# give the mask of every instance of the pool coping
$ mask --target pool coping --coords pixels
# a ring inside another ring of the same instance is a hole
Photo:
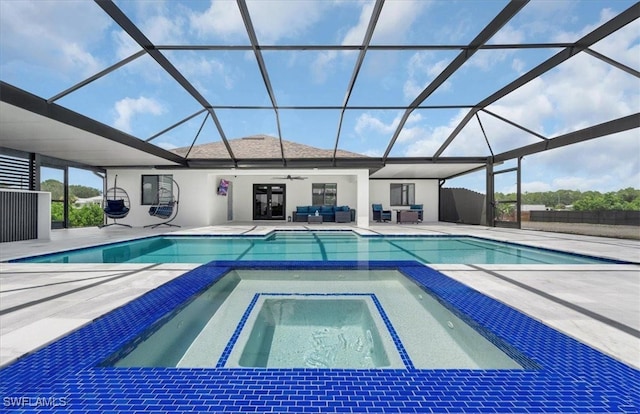
[[[242,262],[234,261],[205,264],[98,318],[94,322],[75,331],[46,347],[21,358],[0,371],[0,380],[4,406],[27,411],[35,409],[78,411],[85,412],[214,410],[224,412],[484,412],[636,412],[640,406],[640,372],[565,335],[420,263],[408,261],[365,262],[353,261],[331,262]],[[156,321],[217,280],[233,268],[270,269],[398,269],[438,297],[512,345],[539,365],[538,369],[512,370],[428,370],[414,369],[394,370],[210,368],[204,369],[170,368],[114,368],[98,367],[101,361]]]

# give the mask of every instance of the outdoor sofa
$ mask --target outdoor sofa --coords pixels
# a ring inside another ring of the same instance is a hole
[[[307,222],[309,215],[315,216],[316,210],[323,219],[323,222],[337,222],[341,223],[350,222],[355,220],[355,210],[350,208],[349,206],[344,206],[313,205],[309,206],[297,206],[295,211],[292,212],[292,222]]]

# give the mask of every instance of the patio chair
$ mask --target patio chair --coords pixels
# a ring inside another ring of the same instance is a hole
[[[160,183],[158,187],[158,191],[156,199],[156,203],[151,206],[148,211],[149,215],[165,220],[160,223],[144,226],[154,228],[163,225],[174,227],[179,227],[181,226],[170,223],[177,217],[179,204],[180,188],[176,181],[171,178],[169,183]]]
[[[391,210],[383,210],[382,204],[372,204],[373,216],[374,221],[381,222],[387,221],[391,221]]]
[[[113,223],[100,225],[100,228],[116,225],[132,228],[129,224],[118,223],[117,220],[126,217],[130,210],[130,202],[128,194],[123,188],[117,186],[117,174],[114,181],[114,186],[107,190],[103,199],[103,212],[108,219],[113,219]]]
[[[423,221],[423,204],[411,204],[410,206],[410,210],[419,212],[418,213],[418,217],[419,221]]]

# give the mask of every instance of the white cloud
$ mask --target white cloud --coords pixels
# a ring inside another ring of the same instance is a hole
[[[361,45],[368,26],[373,9],[374,3],[364,3],[360,13],[358,21],[356,25],[348,29],[342,41],[342,45]]]
[[[640,100],[640,82],[633,77],[588,55],[580,54],[564,64],[544,79],[546,88],[539,92],[547,95],[554,105],[554,112],[558,120],[559,126],[554,133],[559,134],[572,130],[581,128],[629,114],[638,111],[637,104]]]
[[[573,184],[580,180],[583,184],[579,184],[579,189],[597,188],[613,190],[630,186],[640,188],[640,138],[634,130],[600,138],[532,155],[524,158],[524,165],[528,168],[535,168],[534,172],[544,179],[547,175],[559,180],[553,185]]]
[[[411,0],[393,1],[394,0],[385,2],[382,10],[376,25],[372,39],[372,43],[392,43],[402,41],[411,31],[411,27],[419,17],[420,13],[427,8],[430,2],[425,0]],[[344,36],[342,43],[344,45],[361,45],[365,34],[369,24],[373,10],[374,2],[362,2],[363,6],[357,24],[349,29]]]
[[[573,42],[578,40],[578,39],[591,32],[598,27],[615,16],[616,13],[613,12],[609,9],[603,9],[600,14],[600,18],[599,21],[586,25],[577,31],[561,31],[556,28],[553,33],[555,33],[553,37],[553,41],[558,42]]]
[[[359,116],[356,122],[355,131],[358,135],[368,132],[371,132],[384,135],[393,134],[397,128],[401,120],[402,114],[399,114],[388,124],[368,113],[364,113]],[[418,113],[412,113],[408,118],[402,131],[397,140],[409,140],[413,136],[412,133],[408,132],[403,136],[404,129],[408,129],[408,125],[417,123],[422,120],[422,116]]]
[[[383,155],[386,148],[377,148],[373,149],[369,149],[364,151],[359,151],[359,153],[364,155],[368,157],[380,157]]]
[[[553,137],[637,112],[640,99],[640,83],[637,79],[614,67],[586,54],[578,54],[571,59],[491,105],[488,109],[516,123],[538,132],[547,137]],[[575,165],[574,172],[568,176],[588,176],[594,173],[592,165],[604,165],[606,171],[617,168],[614,164],[625,164],[640,152],[638,142],[628,141],[615,147],[602,144],[598,138],[580,157],[570,156],[561,157],[557,162],[563,165]],[[453,142],[443,155],[487,155],[487,148],[476,121],[471,121]],[[498,153],[516,145],[514,128],[495,119],[481,114],[482,121],[492,146]],[[621,53],[636,48],[639,34],[625,33],[619,37],[614,47]],[[626,148],[615,157],[600,159],[586,167],[582,160],[589,158],[588,152],[593,150],[595,154],[616,152],[616,148]],[[540,162],[541,171],[556,171],[550,164]],[[457,124],[456,120],[446,125],[447,136]],[[583,185],[594,185],[598,180],[585,180]],[[516,136],[526,136],[524,132],[517,131]],[[619,180],[625,180],[625,175],[617,174]],[[550,152],[564,153],[562,149]],[[528,137],[535,143],[538,138]]]
[[[524,42],[525,38],[525,34],[522,29],[517,29],[510,24],[507,24],[492,37],[488,43],[491,44],[515,44]]]
[[[640,65],[640,20],[635,20],[619,30],[592,46],[592,49],[603,54],[608,57],[637,70]]]
[[[403,86],[403,93],[405,98],[410,101],[416,98],[435,77],[447,67],[449,61],[444,59],[433,62],[434,55],[429,52],[416,52],[410,59],[407,67],[408,77]],[[446,82],[439,87],[440,91],[450,89],[450,83]]]
[[[412,25],[418,20],[420,15],[432,2],[424,0],[403,0],[401,1],[387,1],[384,5],[375,28],[371,43],[373,44],[402,42],[411,31]],[[361,45],[370,21],[374,5],[374,2],[361,2],[361,9],[358,21],[355,25],[347,29],[341,41],[341,45]],[[343,51],[339,54],[332,53],[319,56],[314,65],[314,70],[320,71],[324,68],[329,67],[339,56],[350,55],[355,51]],[[374,57],[370,54],[368,58],[368,68],[379,74],[385,73],[387,77],[392,72],[388,69],[389,61]],[[406,85],[412,90],[420,86]]]
[[[516,58],[515,57],[512,61],[511,66],[514,71],[515,71],[520,75],[524,73],[525,66],[525,62],[523,60]]]
[[[109,18],[92,2],[0,1],[0,44],[3,66],[16,61],[23,61],[48,69],[57,76],[64,76],[76,81],[94,74],[106,65],[99,56],[101,46],[99,43],[110,24]]]
[[[283,39],[294,40],[309,31],[313,25],[319,21],[326,6],[330,6],[324,2],[291,1],[287,0],[273,1],[258,0],[249,2],[248,7],[250,11],[255,30],[259,40],[263,44],[268,44],[275,43]]]
[[[221,79],[225,88],[229,90],[233,88],[236,81],[233,75],[223,61],[217,59],[209,58],[196,54],[192,54],[187,57],[183,56],[172,55],[171,59],[186,78],[196,84],[201,92],[206,93],[208,90],[207,82],[213,77],[217,79]]]
[[[541,181],[532,181],[530,182],[522,182],[521,184],[522,188],[521,189],[522,193],[528,192],[532,193],[535,192],[539,192],[554,191],[550,183]],[[507,193],[513,193],[517,190],[516,186],[508,188],[498,189],[498,192]]]
[[[418,22],[421,14],[432,2],[424,0],[403,0],[401,1],[386,1],[384,5],[373,35],[372,43],[394,43],[402,40],[411,32],[413,24]],[[357,31],[354,27],[354,32],[358,33],[367,29],[368,19],[364,23],[361,16]],[[369,17],[372,12],[369,10]],[[363,14],[366,12],[363,8]],[[372,4],[369,8],[373,8]]]
[[[369,131],[381,134],[389,134],[393,132],[397,126],[398,121],[397,118],[390,124],[385,124],[384,122],[368,113],[364,113],[358,117],[355,128],[355,132],[360,135]]]
[[[316,58],[312,64],[311,69],[313,76],[312,78],[314,82],[322,84],[327,78],[328,74],[332,71],[333,67],[333,63],[338,55],[337,51],[333,50],[328,51],[319,52]]]
[[[408,118],[397,139],[394,148],[405,145],[404,156],[418,156],[427,154],[431,155],[439,146],[441,131],[440,129],[433,130],[429,127],[424,118],[420,113],[414,112]],[[357,120],[355,128],[355,132],[359,135],[374,135],[388,142],[392,135],[396,130],[403,114],[398,114],[390,123],[386,123],[380,119],[368,113],[364,113]],[[360,151],[366,155],[375,156],[379,156],[383,153],[376,150],[369,150],[364,152]]]
[[[491,70],[495,70],[499,67],[503,67],[505,62],[510,56],[514,54],[514,50],[505,49],[500,50],[481,50],[476,52],[465,64],[465,70],[474,70],[478,69],[487,72]],[[512,25],[507,25],[492,37],[488,43],[493,44],[515,44],[525,42],[525,35],[524,31],[520,29],[515,29]]]
[[[122,30],[117,30],[112,33],[112,37],[116,45],[116,56],[120,59],[124,59],[134,54],[141,50],[140,45],[133,40],[129,35]]]
[[[566,40],[573,41],[577,38],[569,39],[559,40],[560,33],[560,29],[575,20],[581,13],[575,8],[580,7],[575,1],[534,1],[529,3],[519,14],[516,18],[520,34],[526,40],[531,41],[535,39],[539,41],[557,41],[561,42]],[[511,23],[508,27],[512,31]]]
[[[204,13],[198,13],[192,12],[189,16],[190,25],[193,31],[201,38],[211,36],[220,36],[224,38],[232,38],[238,36],[246,38],[246,33],[243,21],[235,2],[211,0],[209,8]]]
[[[404,155],[411,156],[432,156],[450,134],[462,118],[466,112],[461,110],[445,125],[441,125],[434,127],[430,125],[425,127],[421,138],[416,139],[405,148]]]
[[[114,109],[116,113],[116,118],[114,122],[115,127],[125,132],[131,132],[131,120],[138,115],[150,114],[153,115],[160,115],[166,112],[166,109],[157,101],[151,98],[141,96],[138,98],[125,98],[115,103]]]
[[[172,15],[168,16],[158,14],[160,15],[149,16],[141,27],[141,29],[150,40],[156,45],[171,44],[178,44],[184,42],[184,35],[183,28],[185,25],[185,20],[179,15]]]
[[[322,12],[330,2],[305,1],[259,0],[260,1],[248,1],[247,5],[253,26],[260,44],[272,44],[284,39],[295,39],[304,33],[320,19]],[[191,26],[200,37],[222,37],[226,39],[240,37],[246,40],[246,30],[238,8],[235,2],[220,0],[211,0],[209,8],[203,13],[192,12],[189,17]]]

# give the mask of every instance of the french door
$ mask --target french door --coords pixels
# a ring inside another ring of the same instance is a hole
[[[253,184],[253,196],[254,200],[253,215],[253,220],[284,220],[286,216],[286,208],[285,204],[286,194],[286,185],[282,184]]]

